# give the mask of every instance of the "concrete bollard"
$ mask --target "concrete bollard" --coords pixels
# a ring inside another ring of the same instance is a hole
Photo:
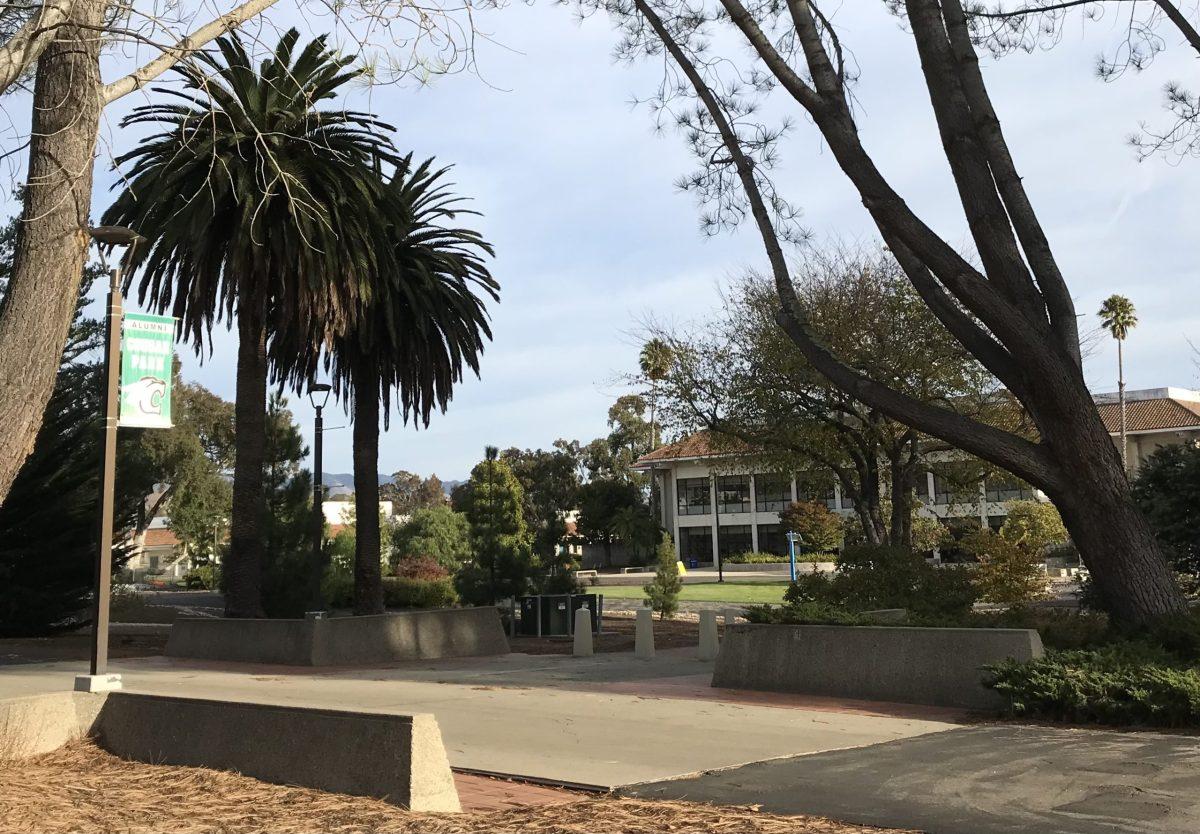
[[[655,654],[652,617],[653,611],[649,608],[639,608],[636,613],[635,640],[635,657],[642,659],[653,659]]]
[[[735,623],[738,615],[738,609],[732,608],[727,608],[723,610],[724,620],[724,624],[727,628]]]
[[[719,645],[716,610],[701,610],[699,617],[699,638],[698,659],[705,661],[715,660],[719,650]]]
[[[590,657],[594,654],[593,643],[592,624],[590,611],[586,606],[575,611],[574,628],[573,655],[579,657]]]

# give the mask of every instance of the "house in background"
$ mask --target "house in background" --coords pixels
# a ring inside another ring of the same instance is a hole
[[[322,504],[322,510],[328,529],[328,534],[331,539],[355,521],[355,504],[353,500],[324,500]],[[380,500],[379,505],[379,512],[386,523],[402,523],[407,520],[409,516],[393,516],[393,502],[389,500]]]
[[[730,555],[750,550],[786,555],[786,532],[780,525],[779,512],[799,495],[795,476],[750,470],[737,466],[736,455],[715,451],[708,432],[702,431],[648,453],[637,461],[635,468],[650,474],[659,489],[662,527],[672,533],[680,559],[709,565]],[[1135,471],[1156,449],[1172,444],[1200,442],[1200,392],[1176,387],[1130,391],[1126,392],[1126,417],[1130,470]],[[977,519],[981,524],[996,527],[1004,521],[1007,501],[1045,497],[1012,477],[995,476],[978,485],[978,497],[962,495],[962,486],[946,483],[929,471],[916,487],[917,497],[923,504],[919,512],[948,524],[954,519]],[[1098,413],[1119,446],[1120,410],[1116,393],[1095,395]],[[830,510],[849,516],[854,507],[835,482],[823,495],[799,496],[811,500],[823,500]]]

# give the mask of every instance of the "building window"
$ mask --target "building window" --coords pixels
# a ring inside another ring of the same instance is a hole
[[[841,508],[846,510],[853,509],[855,505],[854,499],[851,497],[843,490],[840,496]]]
[[[757,512],[778,512],[784,509],[792,500],[791,481],[787,476],[772,474],[754,475],[755,497],[755,504]]]
[[[1014,500],[1032,500],[1034,496],[1033,490],[1018,480],[1010,476],[998,475],[992,475],[985,480],[986,500],[990,502],[1001,503]]]
[[[934,472],[934,504],[939,505],[950,505],[960,503],[978,504],[979,496],[979,487],[978,472],[973,468],[958,467],[948,464]]]
[[[785,532],[780,524],[764,524],[758,526],[758,551],[783,556],[788,555],[788,546]]]
[[[816,501],[823,502],[829,510],[837,510],[837,504],[835,487],[832,481],[817,480],[813,473],[797,473],[797,501]]]
[[[694,560],[698,563],[711,563],[713,558],[712,541],[712,528],[708,526],[698,527],[681,527],[679,531],[679,549],[680,559],[687,564],[688,560]]]
[[[722,525],[719,529],[720,533],[719,550],[722,558],[735,554],[751,551],[753,547],[752,533],[750,525]]]
[[[747,474],[737,476],[722,476],[717,478],[717,504],[719,513],[750,513],[750,478]]]
[[[706,478],[677,479],[678,511],[679,515],[704,515],[711,513],[710,496],[710,481]]]

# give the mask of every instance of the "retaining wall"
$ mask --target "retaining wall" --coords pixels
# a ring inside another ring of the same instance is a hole
[[[134,761],[205,767],[238,772],[268,782],[377,798],[418,811],[460,811],[456,788],[435,718],[430,714],[382,714],[116,692],[98,694],[66,692],[0,701],[0,761],[48,752],[74,739],[90,734],[104,750]]]
[[[510,650],[496,608],[489,607],[411,611],[360,617],[341,617],[313,620],[268,620],[197,618],[179,618],[173,625],[166,649],[167,656],[254,663],[305,666],[362,665],[400,661],[507,654]]]
[[[999,695],[981,685],[981,666],[1007,659],[1028,660],[1043,655],[1042,643],[1036,630],[799,625],[736,624],[726,629],[712,680],[713,687],[790,692],[979,709],[995,709],[1003,705]]]

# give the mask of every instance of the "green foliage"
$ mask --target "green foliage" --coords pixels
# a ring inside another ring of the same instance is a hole
[[[425,609],[448,608],[456,604],[458,600],[452,581],[447,577],[435,579],[420,579],[397,576],[383,578],[384,601],[387,608]]]
[[[523,490],[507,463],[492,456],[498,454],[495,449],[489,449],[489,457],[474,467],[465,489],[458,496],[459,505],[468,522],[474,558],[462,565],[455,579],[455,586],[462,599],[470,604],[489,604],[505,598],[520,595],[527,589],[533,558],[529,535],[523,512]]]
[[[784,594],[785,605],[816,603],[859,611],[888,608],[903,608],[916,615],[953,615],[967,611],[977,597],[967,569],[950,566],[935,567],[907,548],[859,545],[843,550],[837,571],[831,575],[823,573],[801,574]]]
[[[416,558],[405,559],[400,562],[395,572],[396,576],[409,579],[427,581],[444,579],[450,577],[450,572],[435,560],[429,557],[414,557]]]
[[[214,563],[209,563],[191,569],[184,576],[185,587],[190,589],[195,588],[207,590],[216,590],[220,584],[220,566]]]
[[[645,416],[649,405],[641,395],[627,394],[618,398],[608,412],[608,425],[611,432],[605,437],[595,439],[581,449],[580,459],[593,481],[623,481],[640,486],[645,484],[647,476],[631,468],[638,458],[650,450],[653,444],[653,429]]]
[[[842,545],[843,524],[841,516],[827,508],[824,502],[816,501],[797,501],[789,504],[779,514],[781,526],[785,529],[797,533],[801,536],[801,542],[797,545],[807,552],[827,553],[836,551]]]
[[[924,555],[931,553],[936,549],[944,547],[952,540],[952,536],[948,528],[937,519],[914,513],[911,522],[911,547],[914,552]]]
[[[1134,497],[1168,555],[1175,570],[1195,578],[1200,576],[1200,503],[1200,448],[1190,444],[1179,444],[1164,447],[1155,452],[1139,469],[1133,485]]]
[[[381,485],[379,491],[379,500],[390,500],[393,505],[393,512],[397,515],[410,515],[420,510],[440,508],[446,505],[446,497],[441,480],[435,474],[425,478],[404,470],[393,472],[391,483]]]
[[[744,615],[749,622],[763,624],[811,625],[874,625],[876,622],[855,612],[825,603],[809,601],[792,605],[776,606],[767,605],[751,606],[744,609]]]
[[[98,417],[101,408],[102,368],[94,358],[103,341],[103,323],[82,315],[88,292],[100,270],[94,266],[86,268],[58,374],[32,449],[0,509],[0,636],[41,635],[87,623],[90,590],[93,586],[97,531],[101,426]],[[141,430],[124,430],[118,434],[113,566],[117,572],[130,554],[119,544],[136,524],[141,504],[155,482],[154,472],[140,447]],[[11,270],[15,221],[0,231],[0,307],[7,276]]]
[[[589,542],[604,545],[607,565],[611,565],[611,548],[623,535],[630,535],[631,527],[640,537],[650,526],[638,523],[636,513],[648,517],[648,511],[643,504],[641,490],[632,482],[613,478],[593,480],[583,486],[578,492],[579,514],[577,525],[578,532]]]
[[[1037,550],[1020,546],[1011,539],[982,528],[969,533],[960,540],[958,546],[979,561],[972,574],[982,600],[995,603],[1020,606],[1044,598],[1048,594],[1047,579]]]
[[[1049,651],[1044,657],[1025,663],[1009,661],[989,666],[983,682],[1006,698],[1008,712],[1015,716],[1081,723],[1097,723],[1121,726],[1136,725],[1179,727],[1200,725],[1200,670],[1174,663],[1151,644],[1125,644],[1093,651]]]
[[[724,558],[724,564],[770,564],[789,563],[790,557],[786,555],[779,555],[771,553],[755,552],[749,551],[730,555]],[[834,561],[836,557],[832,554],[817,552],[797,553],[795,559],[797,564]]]
[[[1049,548],[1067,543],[1069,535],[1056,508],[1050,503],[1032,500],[1019,500],[1006,503],[1006,515],[1005,520],[999,532],[1000,536],[1028,553],[1035,555],[1043,555]]]
[[[561,440],[556,440],[551,450],[523,450],[511,448],[502,452],[500,456],[509,466],[522,487],[524,498],[522,507],[527,529],[533,532],[531,545],[535,561],[534,585],[539,593],[566,593],[576,591],[577,585],[571,572],[576,566],[574,559],[563,543],[567,530],[564,514],[575,506],[580,485],[580,455],[578,443]]]
[[[465,514],[456,512],[446,505],[414,510],[408,521],[396,526],[392,533],[392,549],[391,560],[393,568],[399,572],[399,566],[405,562],[425,558],[432,559],[449,571],[453,571],[470,558],[471,552],[470,528]]]
[[[664,534],[656,551],[657,561],[657,568],[654,579],[642,587],[646,595],[645,604],[659,613],[659,619],[671,619],[678,610],[679,594],[683,586],[683,582],[674,546],[669,536]]]

